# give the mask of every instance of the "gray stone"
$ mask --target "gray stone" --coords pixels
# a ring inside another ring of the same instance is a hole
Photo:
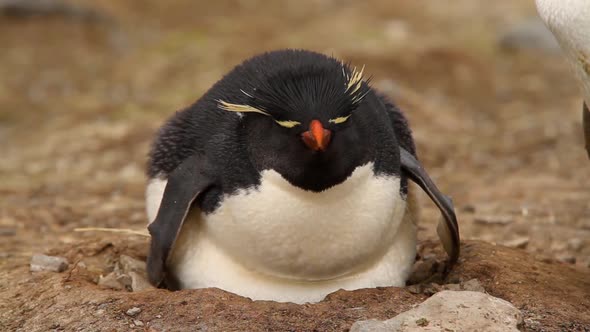
[[[66,270],[69,264],[66,258],[62,257],[54,256],[50,256],[37,254],[32,256],[30,266],[30,271],[35,272],[41,271],[45,271],[62,272]]]
[[[387,332],[391,331],[402,332],[437,331],[492,331],[499,332],[518,331],[523,323],[522,313],[509,302],[480,292],[460,291],[443,291],[434,295],[413,309],[400,314],[393,318],[385,321],[371,320],[355,322],[350,332]]]
[[[140,313],[141,312],[141,308],[137,307],[135,307],[128,309],[126,312],[127,315],[133,317]]]
[[[500,47],[510,50],[539,50],[551,54],[557,54],[561,53],[560,47],[553,35],[539,18],[534,17],[520,22],[512,26],[507,30],[502,33],[499,39],[499,43]]]

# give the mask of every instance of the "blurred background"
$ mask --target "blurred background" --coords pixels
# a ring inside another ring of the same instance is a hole
[[[325,53],[365,67],[365,73],[373,76],[373,86],[390,96],[407,113],[417,141],[419,156],[442,191],[454,197],[463,239],[478,239],[519,248],[546,260],[557,260],[583,267],[590,266],[590,162],[583,147],[580,91],[554,39],[537,18],[533,0],[394,1],[300,0],[271,1],[113,0],[0,0],[0,266],[77,239],[102,235],[72,233],[75,227],[145,228],[144,197],[146,153],[156,130],[171,114],[196,100],[227,71],[248,57],[264,51],[285,48],[305,48]],[[426,197],[421,197],[424,209],[419,238],[434,238],[438,212]]]

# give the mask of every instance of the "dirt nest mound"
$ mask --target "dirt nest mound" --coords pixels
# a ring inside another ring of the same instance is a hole
[[[522,311],[527,331],[583,331],[590,326],[590,279],[587,272],[555,261],[542,262],[519,250],[475,241],[464,242],[461,261],[443,281],[440,274],[442,254],[435,243],[426,242],[421,245],[420,256],[414,278],[417,284],[403,288],[382,288],[335,292],[319,303],[300,305],[267,301],[254,301],[217,289],[188,290],[173,292],[157,289],[150,289],[134,292],[112,290],[97,285],[98,277],[112,272],[122,254],[144,260],[148,242],[141,238],[122,239],[118,236],[105,240],[96,240],[52,250],[49,254],[65,256],[71,264],[64,273],[46,272],[29,272],[29,266],[16,266],[7,273],[0,286],[1,297],[6,300],[0,306],[0,326],[5,330],[40,331],[53,330],[126,330],[134,328],[151,331],[176,330],[217,330],[282,331],[286,330],[309,331],[341,331],[349,329],[355,321],[370,319],[387,319],[410,309],[433,294],[444,289],[459,290],[474,286],[480,290],[509,301]]]

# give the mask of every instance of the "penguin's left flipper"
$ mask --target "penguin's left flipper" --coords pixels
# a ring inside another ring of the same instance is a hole
[[[437,232],[445,250],[449,256],[449,261],[452,266],[458,259],[460,251],[460,240],[459,229],[453,205],[452,200],[441,192],[436,186],[419,162],[411,153],[400,147],[400,154],[401,168],[413,182],[417,183],[428,195],[437,206],[441,212],[443,219],[439,224],[437,228]]]
[[[193,155],[185,160],[173,171],[169,174],[161,203],[155,221],[148,226],[151,237],[151,243],[149,255],[147,261],[147,272],[149,281],[157,287],[173,288],[167,283],[167,260],[182,228],[183,224],[192,204],[200,193],[206,190],[214,184],[214,176],[205,157]]]
[[[585,147],[588,154],[589,159],[590,157],[590,109],[589,111],[588,106],[584,101],[583,106],[583,127],[585,139]]]

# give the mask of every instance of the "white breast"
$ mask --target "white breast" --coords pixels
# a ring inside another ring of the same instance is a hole
[[[590,0],[536,0],[537,8],[541,17],[553,33],[572,64],[581,83],[582,89],[586,102],[590,104]]]
[[[400,182],[398,177],[374,177],[371,163],[356,169],[344,183],[319,193],[309,192],[293,186],[274,171],[263,171],[260,186],[224,197],[221,205],[213,214],[205,215],[196,210],[191,212],[173,252],[171,266],[184,288],[218,287],[254,299],[300,302],[313,302],[321,300],[325,295],[340,288],[349,289],[382,286],[403,286],[415,256],[415,228],[409,217],[404,218],[406,203],[399,194]],[[165,182],[158,180],[148,186],[148,206],[160,205],[153,192],[160,193]]]

